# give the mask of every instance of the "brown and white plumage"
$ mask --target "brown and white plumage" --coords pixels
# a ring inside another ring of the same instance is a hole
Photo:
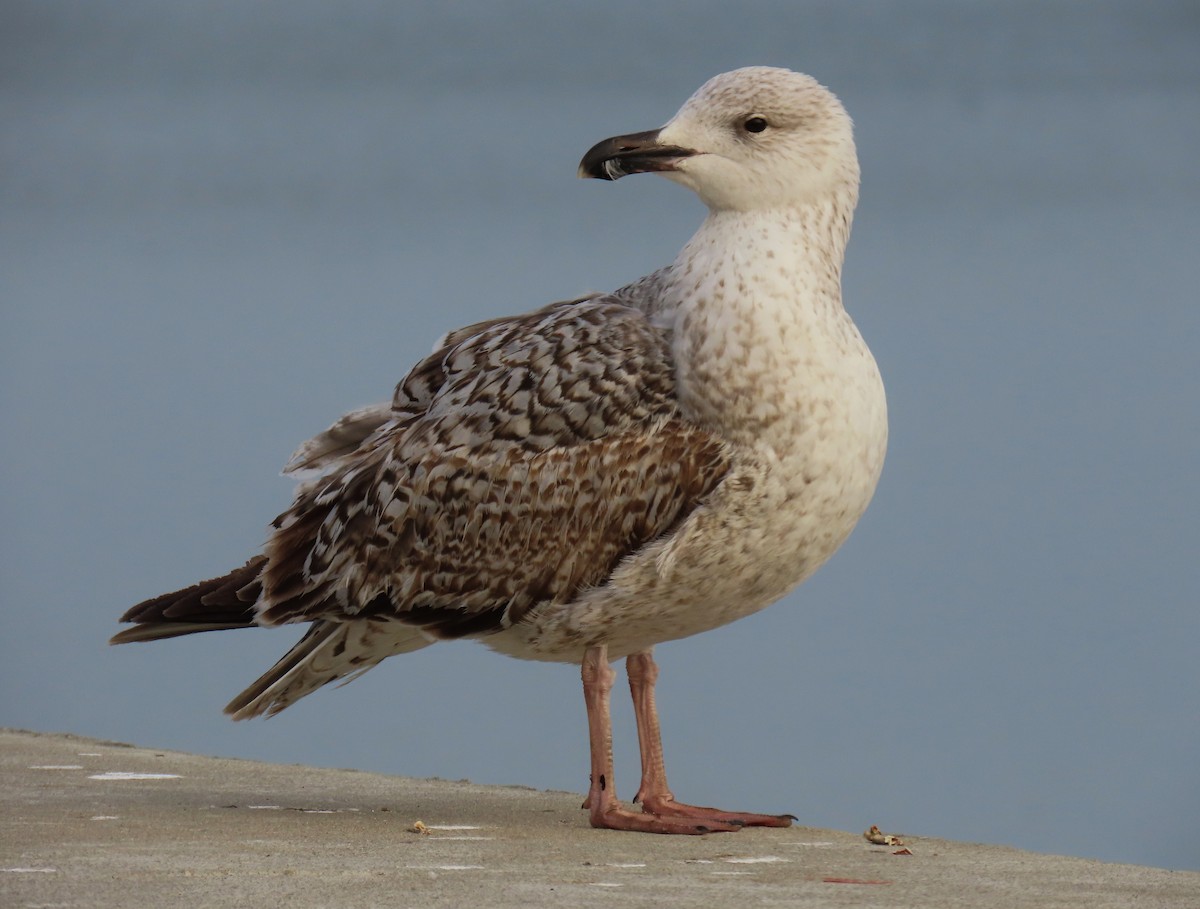
[[[653,698],[653,645],[716,627],[768,605],[814,571],[848,535],[875,490],[886,442],[886,409],[875,362],[840,303],[840,269],[859,177],[848,116],[830,93],[807,76],[758,66],[714,78],[663,129],[600,142],[583,160],[581,174],[609,179],[655,170],[697,191],[711,213],[674,264],[616,291],[454,330],[400,382],[390,403],[353,411],[299,449],[286,469],[301,480],[292,506],[276,519],[263,553],[229,575],[141,603],[122,618],[136,624],[113,642],[141,641],[208,630],[311,622],[301,642],[226,708],[236,719],[279,711],[329,681],[352,678],[385,658],[449,638],[477,637],[495,649],[522,658],[579,662],[583,667],[593,746],[592,822],[597,826],[688,833],[781,819],[680,806],[666,789]],[[643,817],[618,806],[611,794],[611,755],[605,758],[610,659],[628,657],[643,746]]]
[[[680,417],[666,339],[640,312],[608,297],[555,304],[525,316],[487,322],[472,333],[456,332],[399,385],[390,408],[359,410],[301,448],[290,469],[320,472],[304,482],[292,506],[277,518],[263,555],[228,577],[136,606],[124,619],[140,623],[116,640],[142,640],[211,628],[192,620],[220,619],[219,628],[304,622],[357,626],[369,619],[375,635],[343,634],[336,660],[326,627],[297,644],[300,653],[311,651],[327,681],[436,640],[495,633],[518,623],[537,604],[569,602],[580,589],[601,584],[623,557],[670,530],[722,478],[728,467],[727,445]],[[241,697],[229,707],[238,718],[281,709],[299,697],[290,687],[255,683],[256,697]],[[267,677],[297,678],[294,650]]]

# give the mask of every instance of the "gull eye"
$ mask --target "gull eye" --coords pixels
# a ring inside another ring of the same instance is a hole
[[[745,121],[743,126],[746,131],[752,133],[760,133],[766,130],[769,124],[767,120],[760,116],[752,116]]]

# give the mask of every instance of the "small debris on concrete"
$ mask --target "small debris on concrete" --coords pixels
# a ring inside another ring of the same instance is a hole
[[[894,846],[904,846],[903,841],[897,836],[890,834],[883,833],[877,825],[872,825],[869,829],[863,833],[864,838],[869,842],[875,845]]]

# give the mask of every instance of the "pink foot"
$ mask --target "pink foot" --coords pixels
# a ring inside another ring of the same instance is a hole
[[[744,812],[731,812],[709,807],[695,806],[677,802],[671,797],[652,796],[640,799],[643,812],[662,818],[670,818],[675,820],[690,819],[704,823],[730,825],[735,827],[748,826],[789,827],[795,819],[792,815],[768,815]]]
[[[590,809],[589,818],[592,827],[624,831],[680,835],[699,835],[718,832],[735,832],[741,829],[742,824],[705,816],[674,816],[632,811],[614,800],[603,809]]]

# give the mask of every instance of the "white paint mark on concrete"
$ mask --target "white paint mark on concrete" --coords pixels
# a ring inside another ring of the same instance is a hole
[[[118,780],[122,781],[135,780],[179,779],[182,776],[176,774],[158,773],[146,773],[113,771],[90,775],[88,779],[108,781]]]

